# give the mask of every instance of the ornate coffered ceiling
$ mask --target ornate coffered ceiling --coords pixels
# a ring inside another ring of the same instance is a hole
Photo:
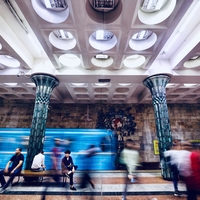
[[[159,73],[165,73],[170,74],[171,80],[167,87],[167,103],[198,103],[200,99],[200,57],[200,42],[200,19],[199,14],[200,0],[159,0],[155,11],[145,10],[145,4],[149,1],[137,0],[110,0],[106,1],[96,0],[57,0],[56,3],[67,3],[57,10],[50,8],[50,3],[56,0],[1,0],[0,6],[0,97],[11,100],[30,101],[35,101],[35,87],[30,78],[33,73],[45,73],[54,75],[59,81],[59,86],[54,89],[51,98],[51,103],[101,103],[118,104],[133,103],[137,104],[144,103],[151,104],[151,96],[149,91],[143,84],[143,80],[147,77]],[[106,3],[102,9],[101,2]],[[150,3],[147,8],[154,7]]]

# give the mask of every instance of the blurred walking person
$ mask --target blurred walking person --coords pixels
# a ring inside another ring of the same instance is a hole
[[[178,183],[181,176],[183,178],[190,175],[191,174],[190,159],[191,152],[182,148],[181,142],[176,142],[178,143],[173,143],[172,149],[164,152],[164,156],[169,158],[170,161],[169,162],[170,168],[172,173],[173,185],[175,192],[174,191],[174,196],[181,197],[179,196],[184,196],[185,194],[179,191],[178,188]]]
[[[85,172],[83,173],[80,186],[82,188],[86,188],[88,183],[92,186],[93,189],[95,189],[95,187],[94,183],[91,178],[90,174],[90,170],[91,171],[93,167],[92,165],[96,163],[95,162],[94,159],[96,154],[101,151],[100,148],[96,147],[94,146],[96,145],[90,145],[90,147],[86,150],[81,153],[83,153],[82,160],[83,168]]]
[[[187,195],[187,200],[197,200],[198,198],[198,191],[200,191],[200,154],[199,150],[195,150],[191,152],[190,157],[191,174],[188,176],[184,177],[185,183],[186,183]]]
[[[136,144],[133,140],[129,139],[125,141],[125,146],[120,155],[120,162],[126,166],[127,172],[127,176],[125,178],[125,186],[123,195],[122,200],[126,200],[127,191],[128,187],[128,182],[131,181],[132,183],[138,181],[135,178],[134,173],[136,169],[136,168],[139,164],[139,154],[138,150],[140,149],[140,146]]]

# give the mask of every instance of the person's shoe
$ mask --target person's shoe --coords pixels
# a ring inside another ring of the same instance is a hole
[[[70,187],[71,190],[76,190],[76,188],[74,187]]]
[[[133,177],[131,180],[131,183],[135,183],[136,181]]]
[[[174,194],[174,196],[181,197],[179,196],[184,196],[184,194],[177,190],[176,190]]]
[[[0,194],[4,192],[6,188],[5,187],[1,187],[0,192]]]
[[[38,180],[38,182],[42,183],[41,182],[43,181],[43,177],[39,177]]]

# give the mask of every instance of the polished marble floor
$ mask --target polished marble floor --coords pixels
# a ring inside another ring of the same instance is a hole
[[[76,186],[77,190],[73,191],[69,189],[69,182],[63,187],[62,183],[58,184],[54,182],[52,178],[44,178],[43,183],[39,186],[37,182],[25,182],[22,177],[19,183],[14,186],[7,188],[0,196],[0,200],[53,200],[62,200],[66,199],[75,200],[84,200],[88,199],[99,200],[103,199],[110,200],[115,200],[121,199],[124,190],[124,186],[125,178],[127,175],[125,171],[110,171],[94,172],[90,173],[92,179],[95,184],[95,190],[89,184],[87,188],[80,188],[81,176],[82,173],[77,171],[74,176],[75,188]],[[171,200],[178,199],[174,195],[173,183],[171,181],[163,180],[159,171],[138,171],[136,174],[138,178],[138,182],[134,183],[129,182],[128,187],[127,200],[132,200],[130,199],[139,200]],[[186,189],[184,183],[180,181],[179,184],[179,190],[184,193]],[[182,197],[177,197],[180,199],[186,199],[186,196]]]

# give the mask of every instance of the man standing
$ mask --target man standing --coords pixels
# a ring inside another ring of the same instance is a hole
[[[1,170],[0,173],[0,181],[2,190],[0,191],[2,192],[6,189],[13,180],[15,176],[21,172],[23,166],[24,160],[24,156],[21,152],[22,150],[21,148],[17,148],[15,151],[15,156],[14,154],[6,165],[5,169]],[[10,176],[10,177],[7,182],[5,181],[4,174],[9,174]],[[12,164],[11,166],[9,165]]]

